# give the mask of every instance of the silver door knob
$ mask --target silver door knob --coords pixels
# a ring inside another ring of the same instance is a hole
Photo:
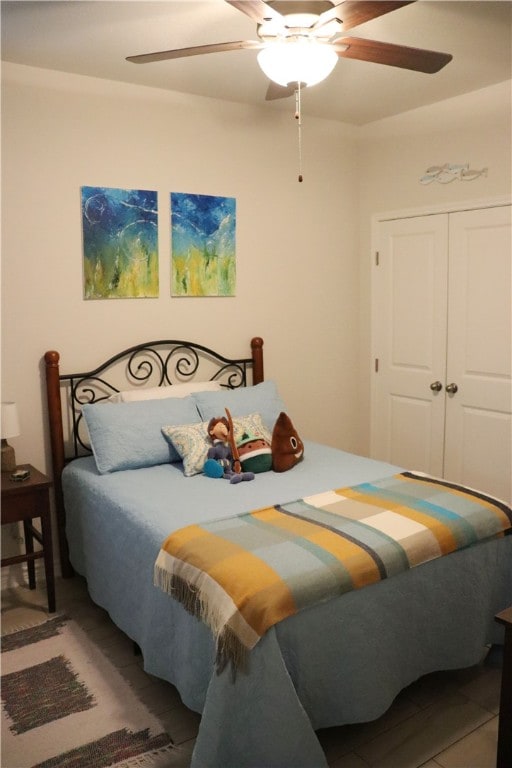
[[[451,384],[446,385],[445,390],[450,394],[454,394],[458,391],[458,387],[457,384],[453,383],[449,383]]]
[[[430,389],[434,392],[438,392],[442,390],[442,383],[439,381],[435,381],[430,384]]]

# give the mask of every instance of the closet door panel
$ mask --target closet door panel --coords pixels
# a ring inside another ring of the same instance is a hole
[[[512,335],[511,206],[494,208],[450,214],[449,228],[449,267],[447,381],[457,385],[457,392],[446,396],[445,478],[473,486],[505,499],[512,501]]]
[[[373,330],[375,365],[372,429],[372,455],[399,465],[442,475],[444,428],[444,390],[446,355],[447,249],[447,214],[383,222],[380,229],[378,265],[374,267]],[[444,385],[440,391],[430,388],[437,380]]]
[[[511,486],[510,482],[512,462],[511,437],[512,425],[510,413],[497,412],[462,405],[459,420],[459,427],[461,434],[461,443],[454,449],[449,437],[446,452],[446,478],[483,491],[511,503]],[[492,460],[498,449],[498,461]]]

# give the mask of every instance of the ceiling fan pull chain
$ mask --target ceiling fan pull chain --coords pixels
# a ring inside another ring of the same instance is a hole
[[[298,122],[298,138],[299,160],[299,170],[298,181],[301,182],[303,181],[302,169],[302,126],[301,103],[301,84],[299,81],[297,84],[297,88],[295,92],[296,107],[295,116]]]

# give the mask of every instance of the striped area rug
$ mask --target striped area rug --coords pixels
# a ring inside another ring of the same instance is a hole
[[[165,766],[171,763],[172,741],[159,722],[139,700],[114,666],[88,638],[76,622],[63,616],[53,618],[38,626],[18,631],[2,637],[1,684],[2,712],[1,760],[2,768],[84,768]]]

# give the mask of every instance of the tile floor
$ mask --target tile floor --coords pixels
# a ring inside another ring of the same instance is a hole
[[[402,692],[386,714],[375,722],[323,730],[318,734],[331,768],[475,768],[495,768],[501,668],[500,653],[493,649],[478,666],[468,669],[433,674],[421,679]],[[131,641],[112,623],[106,612],[92,603],[87,593],[85,581],[78,576],[71,579],[57,581],[57,608],[77,621],[98,644],[136,690],[140,698],[160,719],[177,746],[170,768],[188,768],[200,717],[185,707],[173,686],[143,672],[141,657],[134,655]],[[39,623],[46,613],[47,607],[44,587],[31,591],[25,586],[7,586],[2,592],[1,618],[2,632]]]

